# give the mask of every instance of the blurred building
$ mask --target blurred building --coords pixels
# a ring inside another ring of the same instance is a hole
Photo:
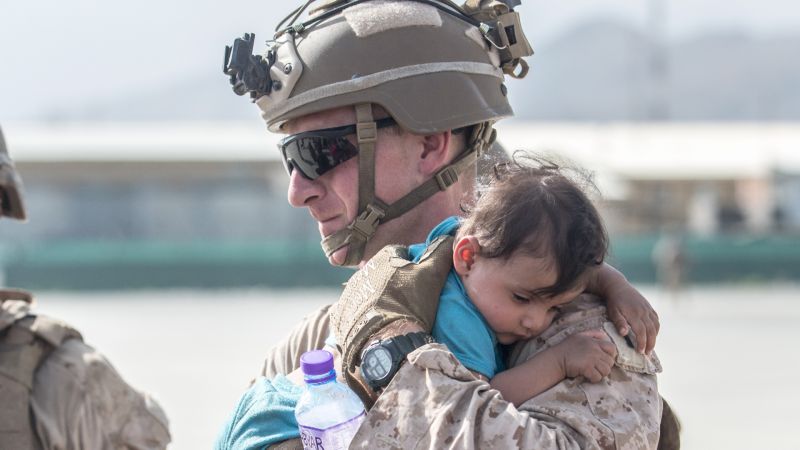
[[[95,288],[183,286],[297,285],[326,285],[347,278],[343,271],[330,268],[319,250],[315,223],[307,219],[307,212],[291,208],[286,201],[286,176],[275,149],[276,138],[257,123],[132,124],[3,124],[9,147],[24,180],[29,217],[28,223],[0,222],[0,261],[8,283],[25,286]],[[301,270],[310,264],[317,269],[310,277]]]
[[[341,282],[350,272],[330,268],[319,250],[316,226],[304,210],[293,209],[286,203],[286,176],[275,147],[278,137],[267,132],[260,123],[193,123],[3,124],[9,147],[24,177],[30,218],[26,225],[0,221],[0,264],[9,282],[28,286],[94,288],[181,286],[299,285],[309,286]],[[498,125],[500,140],[509,151],[522,150],[564,159],[594,172],[603,200],[601,208],[612,235],[613,257],[632,279],[653,280],[655,276],[650,254],[662,232],[681,235],[694,250],[695,281],[745,277],[800,279],[800,273],[780,269],[795,260],[775,256],[792,250],[800,262],[800,124],[722,123],[718,124],[630,123],[577,124],[509,121]],[[752,256],[754,252],[775,263],[776,269]],[[766,269],[761,272],[747,271],[752,264]],[[753,260],[740,268],[739,260]]]
[[[800,233],[800,124],[727,122],[690,124],[660,123],[562,124],[535,124],[513,123],[506,127],[501,126],[501,136],[509,149],[524,149],[536,152],[555,153],[593,171],[605,200],[606,218],[613,233],[625,235],[659,232],[665,227],[697,235],[714,235],[722,233]]]
[[[96,239],[188,240],[193,239],[248,239],[275,236],[290,238],[306,237],[314,228],[305,221],[300,221],[285,201],[285,175],[276,154],[274,137],[258,125],[193,123],[189,124],[106,124],[5,126],[11,151],[23,176],[30,210],[30,222],[15,232],[15,240]]]
[[[800,124],[727,122],[690,124],[670,123],[607,123],[591,125],[559,124],[510,124],[501,133],[510,149],[523,148],[539,152],[554,152],[596,172],[596,180],[603,195],[602,210],[612,237],[610,260],[632,280],[651,282],[657,280],[659,250],[668,242],[681,247],[671,250],[680,254],[684,281],[694,282],[800,280],[800,151]]]

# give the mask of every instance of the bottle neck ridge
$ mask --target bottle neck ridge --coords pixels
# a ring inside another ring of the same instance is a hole
[[[319,385],[335,381],[336,377],[335,370],[332,370],[327,373],[318,375],[312,375],[304,374],[304,380],[306,384],[311,385]]]

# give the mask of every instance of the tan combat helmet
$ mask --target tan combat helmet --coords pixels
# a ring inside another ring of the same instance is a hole
[[[353,106],[356,110],[359,157],[359,212],[357,218],[345,229],[323,239],[322,246],[328,255],[346,245],[350,245],[345,265],[358,265],[367,242],[379,225],[405,213],[432,195],[456,182],[461,172],[472,165],[480,153],[494,142],[493,121],[514,115],[506,97],[505,74],[520,79],[528,72],[522,57],[533,54],[513,9],[520,0],[468,0],[464,6],[458,6],[447,0],[328,0],[312,9],[304,22],[298,22],[299,17],[314,0],[309,0],[279,24],[265,55],[252,55],[254,36],[248,33],[226,49],[224,70],[238,95],[249,93],[260,109],[269,129],[277,133],[288,120],[341,106]],[[451,164],[401,199],[390,205],[376,198],[374,191],[374,152],[376,125],[372,115],[372,105],[380,105],[404,129],[417,134],[430,134],[469,127],[466,150]]]
[[[25,220],[26,216],[23,200],[22,191],[22,181],[17,171],[13,161],[10,157],[7,150],[1,128],[0,130],[0,219],[4,216],[20,220]]]

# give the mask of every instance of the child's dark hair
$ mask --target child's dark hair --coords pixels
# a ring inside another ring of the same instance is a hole
[[[543,159],[514,154],[512,161],[496,166],[494,173],[483,180],[484,185],[474,206],[467,211],[468,215],[460,227],[459,236],[474,235],[481,245],[480,255],[485,257],[509,259],[517,250],[534,257],[552,257],[555,262],[557,278],[554,284],[538,290],[535,294],[547,297],[560,294],[574,288],[588,268],[602,264],[608,250],[608,237],[598,211],[578,184],[564,174],[565,170]],[[579,175],[583,185],[593,186],[590,177],[575,169],[569,169],[570,173]]]

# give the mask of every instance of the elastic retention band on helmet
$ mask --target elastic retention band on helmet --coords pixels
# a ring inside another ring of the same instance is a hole
[[[394,68],[310,89],[280,102],[272,102],[269,96],[259,97],[255,102],[262,112],[262,116],[269,122],[268,117],[277,118],[320,98],[327,98],[361,91],[393,81],[423,75],[445,72],[457,72],[466,74],[490,76],[503,80],[503,71],[491,64],[466,61],[452,61],[421,64]]]
[[[474,126],[469,145],[461,155],[452,163],[439,170],[434,176],[389,206],[375,196],[374,183],[374,150],[376,134],[375,123],[372,119],[371,104],[360,104],[356,106],[357,122],[357,130],[365,129],[363,144],[361,130],[358,135],[359,149],[359,215],[348,227],[324,238],[321,244],[328,258],[337,250],[349,244],[346,260],[342,265],[349,266],[357,266],[363,257],[367,242],[374,234],[380,224],[387,222],[404,214],[436,193],[445,190],[457,182],[462,172],[473,165],[481,154],[492,145],[497,135],[490,120]]]

